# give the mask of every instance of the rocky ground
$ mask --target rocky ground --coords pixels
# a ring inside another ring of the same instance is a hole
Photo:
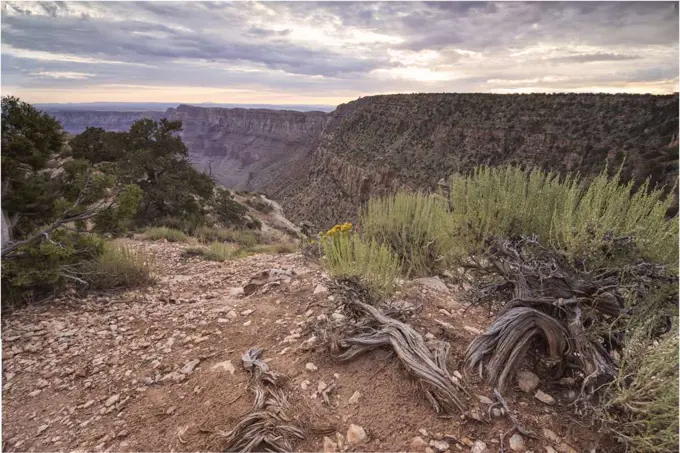
[[[260,347],[269,366],[286,377],[284,389],[293,408],[293,416],[306,435],[296,446],[296,451],[350,451],[495,452],[499,451],[570,452],[611,451],[592,427],[575,415],[568,403],[575,393],[568,379],[557,384],[524,372],[517,387],[503,395],[521,423],[536,434],[536,439],[510,432],[513,424],[498,404],[492,408],[493,390],[470,377],[469,413],[452,417],[437,417],[417,386],[389,352],[381,349],[345,363],[335,363],[324,348],[315,346],[307,327],[321,316],[333,316],[335,297],[325,272],[298,254],[253,256],[220,264],[181,256],[184,245],[126,240],[130,245],[155,254],[161,267],[157,285],[132,291],[81,295],[73,293],[2,316],[3,378],[3,451],[223,451],[225,433],[251,408],[254,399],[248,389],[249,375],[242,365],[241,354],[253,346]],[[427,337],[447,340],[453,345],[450,363],[460,369],[466,344],[490,321],[484,308],[471,308],[458,303],[455,289],[435,280],[406,284],[399,296],[422,308],[411,324]],[[253,276],[267,270],[269,278],[247,287]]]

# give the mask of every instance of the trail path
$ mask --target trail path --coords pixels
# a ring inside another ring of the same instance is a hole
[[[224,263],[209,262],[181,256],[184,245],[126,240],[129,245],[155,254],[161,267],[159,282],[152,287],[123,292],[91,293],[82,298],[74,294],[19,310],[2,318],[3,380],[3,451],[221,451],[224,447],[219,432],[228,430],[252,406],[252,396],[247,390],[249,375],[242,367],[241,354],[251,347],[260,346],[270,367],[286,376],[286,392],[308,437],[296,445],[296,451],[427,451],[464,451],[471,451],[473,441],[485,442],[488,452],[500,451],[499,435],[513,427],[506,417],[490,415],[484,397],[493,398],[492,389],[472,382],[470,408],[487,421],[479,422],[470,417],[437,418],[423,395],[395,359],[381,349],[348,363],[333,363],[326,350],[307,348],[305,325],[320,316],[333,314],[333,295],[326,291],[330,283],[321,269],[306,263],[299,254],[254,256]],[[578,425],[567,404],[569,389],[541,381],[539,388],[555,397],[558,405],[548,406],[516,388],[504,395],[523,423],[538,433],[538,439],[523,439],[524,448],[538,452],[590,451],[596,445],[597,435]],[[423,333],[452,343],[451,366],[460,367],[466,345],[489,320],[485,309],[466,308],[455,301],[455,293],[447,295],[421,285],[413,285],[400,296],[423,307],[412,325]],[[276,269],[289,276],[245,297],[241,288],[258,272]],[[368,438],[358,445],[348,446],[345,435],[351,423],[365,429]],[[323,402],[318,390],[335,383],[330,407]],[[558,439],[546,440],[543,429],[549,429]],[[464,443],[459,444],[444,435],[452,436]],[[507,435],[504,448],[511,451]]]

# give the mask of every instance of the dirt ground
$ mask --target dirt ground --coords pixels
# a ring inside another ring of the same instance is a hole
[[[487,398],[493,400],[493,389],[469,378],[468,414],[438,418],[418,387],[388,350],[377,350],[345,363],[335,363],[324,348],[299,348],[309,335],[304,327],[320,315],[333,313],[335,299],[323,270],[305,261],[299,254],[255,256],[219,264],[181,256],[183,245],[126,240],[129,245],[155,254],[161,267],[159,283],[149,288],[115,293],[72,294],[16,311],[2,318],[3,451],[223,451],[224,433],[252,408],[253,396],[248,390],[249,374],[242,366],[241,354],[253,346],[260,347],[269,366],[286,377],[284,387],[296,418],[307,437],[295,445],[295,451],[470,451],[474,441],[485,442],[488,451],[579,452],[612,451],[608,442],[569,407],[569,398],[574,390],[542,378],[538,388],[554,397],[556,404],[549,406],[514,387],[503,395],[522,423],[536,434],[536,439],[523,437],[523,445],[509,444],[511,422],[490,412]],[[488,311],[459,304],[454,290],[447,294],[413,284],[399,296],[423,307],[411,324],[422,333],[452,343],[450,363],[461,372],[465,347],[490,320]],[[246,297],[241,289],[255,273],[280,268],[292,276],[289,282],[273,283]],[[361,444],[348,446],[345,437],[350,423],[363,427],[368,437]],[[319,382],[337,385],[327,406],[318,394]],[[313,363],[317,371],[309,371],[307,363]],[[412,441],[418,435],[425,443]],[[470,414],[481,414],[479,422]]]

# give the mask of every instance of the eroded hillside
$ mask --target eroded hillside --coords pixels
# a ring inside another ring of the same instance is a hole
[[[305,169],[296,168],[296,180],[282,180],[267,187],[267,191],[273,198],[281,200],[288,215],[297,220],[306,219],[324,227],[341,220],[354,218],[358,205],[370,196],[390,192],[399,187],[434,188],[440,179],[457,172],[465,172],[480,164],[494,165],[513,164],[579,172],[587,176],[599,172],[609,163],[614,169],[625,161],[624,174],[640,181],[650,176],[653,183],[673,184],[678,174],[678,96],[571,94],[547,95],[437,94],[369,96],[343,105],[335,111],[318,148]]]

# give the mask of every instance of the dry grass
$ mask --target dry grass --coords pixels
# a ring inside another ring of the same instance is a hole
[[[85,262],[80,266],[79,273],[92,289],[127,288],[151,284],[155,283],[155,261],[154,257],[132,249],[123,245],[106,244],[103,253],[95,259]]]
[[[171,228],[165,227],[153,227],[148,229],[144,233],[144,238],[148,240],[154,240],[165,239],[169,242],[188,242],[188,236],[183,232],[179,230]]]
[[[249,230],[244,230],[221,228],[200,227],[194,232],[194,236],[198,238],[200,242],[207,244],[214,242],[227,242],[239,244],[245,247],[252,247],[256,245],[260,242],[260,238],[258,234]]]

